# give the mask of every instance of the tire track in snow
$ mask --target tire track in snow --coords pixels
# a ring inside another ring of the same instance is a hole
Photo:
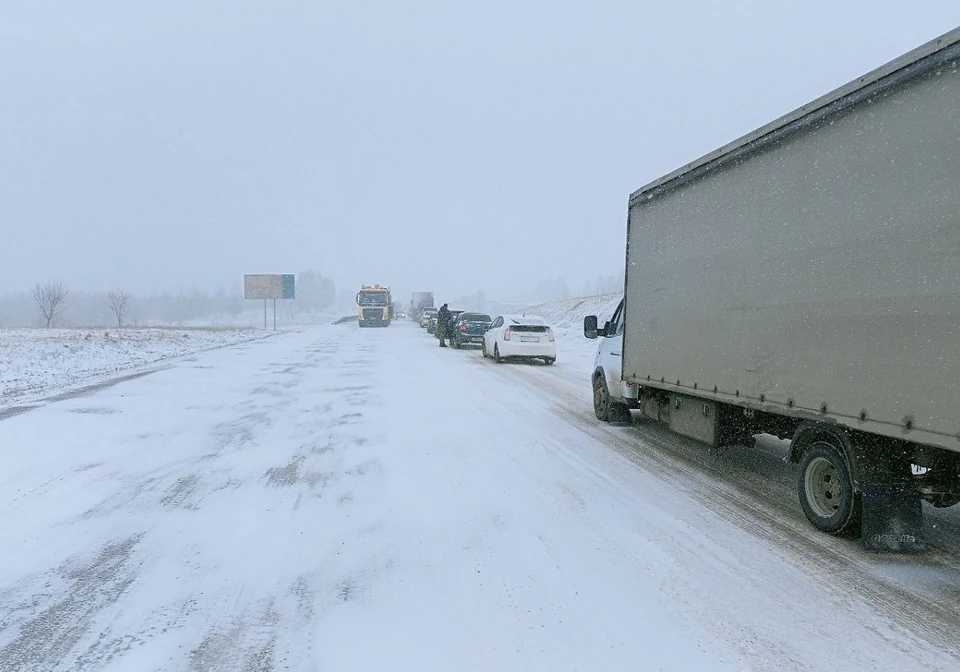
[[[364,481],[378,473],[379,463],[375,456],[380,440],[377,423],[366,410],[379,404],[374,385],[363,381],[375,373],[376,360],[346,346],[352,335],[338,332],[335,338],[325,339],[325,345],[309,349],[306,357],[313,367],[323,366],[326,375],[306,382],[300,365],[287,361],[275,363],[287,380],[281,388],[288,407],[270,416],[273,429],[245,439],[241,453],[260,447],[296,446],[293,452],[279,451],[273,457],[274,466],[267,467],[257,479],[266,490],[278,492],[276,501],[315,525],[329,518],[330,512],[354,505],[356,496],[350,481]],[[304,564],[318,569],[291,576],[285,590],[271,589],[272,620],[261,615],[262,610],[252,598],[264,590],[250,586],[243,596],[222,611],[224,616],[206,620],[203,639],[191,650],[190,661],[194,669],[246,669],[265,670],[299,665],[313,657],[315,617],[363,598],[371,574],[366,563],[345,567],[335,559],[309,558]],[[253,389],[256,396],[269,396],[281,389],[267,382]],[[271,442],[271,436],[282,429],[286,435],[283,442]],[[308,404],[289,403],[291,392]],[[242,487],[247,491],[256,485],[247,478]]]
[[[120,542],[106,544],[94,558],[77,566],[65,565],[58,570],[59,577],[69,583],[66,594],[59,596],[33,594],[28,610],[23,604],[13,608],[13,613],[26,610],[33,614],[24,619],[4,618],[4,631],[11,627],[16,628],[17,634],[10,642],[0,648],[0,671],[9,672],[42,669],[53,670],[87,634],[100,611],[117,602],[136,578],[136,570],[132,562],[132,555],[143,537],[133,536]],[[90,664],[102,661],[111,652],[103,651],[95,641],[76,662],[75,669],[82,669]]]

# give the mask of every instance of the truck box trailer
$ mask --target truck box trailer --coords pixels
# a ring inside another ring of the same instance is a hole
[[[409,311],[411,319],[415,320],[419,318],[419,313],[425,308],[434,308],[434,292],[413,292],[412,297],[410,311]]]
[[[629,195],[624,303],[612,320],[598,330],[595,317],[584,321],[587,337],[602,336],[593,380],[598,417],[617,420],[629,406],[685,435],[712,445],[748,444],[756,433],[769,433],[792,439],[789,459],[801,464],[798,493],[807,518],[823,531],[840,534],[859,529],[865,546],[883,551],[923,549],[921,498],[941,507],[960,502],[960,32],[959,28]]]

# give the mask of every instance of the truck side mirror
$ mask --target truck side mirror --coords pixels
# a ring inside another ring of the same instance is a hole
[[[594,315],[584,317],[583,329],[585,338],[593,340],[598,338],[598,318]]]

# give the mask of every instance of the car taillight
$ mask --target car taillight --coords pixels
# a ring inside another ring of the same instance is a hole
[[[460,332],[465,333],[467,330],[467,325],[465,324],[461,324],[460,327]]]
[[[548,331],[549,331],[549,341],[554,343],[555,339],[554,332],[551,327]]]
[[[503,334],[503,338],[506,342],[510,340],[510,328],[508,327],[504,330]]]

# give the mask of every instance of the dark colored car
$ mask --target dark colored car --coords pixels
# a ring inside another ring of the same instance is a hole
[[[459,348],[466,344],[482,344],[485,332],[489,329],[492,322],[490,316],[482,313],[470,312],[464,312],[455,318],[453,329],[450,337],[452,347]]]
[[[433,314],[428,322],[427,329],[428,333],[436,335],[437,319],[437,315]],[[450,316],[450,325],[454,324],[458,316],[465,311],[459,310],[449,310]],[[445,336],[450,337],[449,333]]]

